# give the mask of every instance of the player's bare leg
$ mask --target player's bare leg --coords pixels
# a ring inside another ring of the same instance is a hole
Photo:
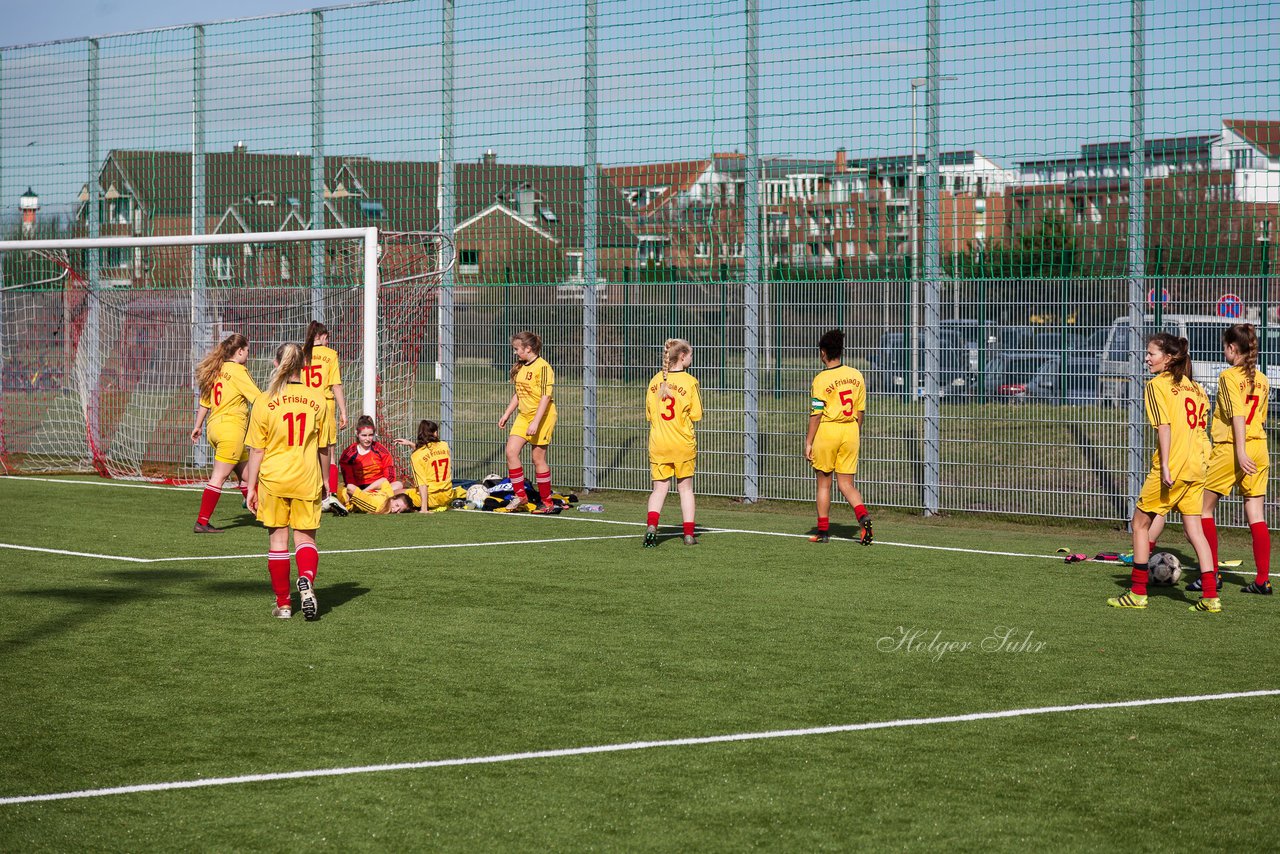
[[[531,452],[531,458],[533,463],[535,475],[535,483],[539,491],[538,507],[532,512],[536,514],[551,514],[560,512],[551,502],[551,472],[547,457],[548,445],[533,445]]]
[[[862,495],[855,483],[855,478],[853,474],[836,473],[836,479],[837,485],[845,499],[853,507],[856,519],[862,530],[859,539],[861,545],[870,545],[873,540],[873,534],[871,517],[864,505]]]
[[[644,548],[652,548],[657,546],[658,520],[661,511],[669,491],[670,480],[655,481],[653,483],[653,488],[647,504],[647,520],[646,531],[643,542]]]
[[[682,515],[683,529],[683,538],[685,545],[697,545],[697,541],[694,533],[696,506],[692,477],[677,478],[677,490],[679,495]]]
[[[815,471],[816,479],[816,505],[818,521],[818,533],[810,538],[810,542],[817,543],[828,543],[830,538],[829,529],[829,519],[831,502],[832,472]]]

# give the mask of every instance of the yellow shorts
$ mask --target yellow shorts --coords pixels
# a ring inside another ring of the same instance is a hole
[[[1250,476],[1237,466],[1234,443],[1222,443],[1215,445],[1209,459],[1205,489],[1226,496],[1236,488],[1243,497],[1266,496],[1269,471],[1269,456],[1267,442],[1264,438],[1246,441],[1246,453],[1259,470]]]
[[[234,465],[247,461],[249,452],[244,443],[247,432],[247,423],[231,420],[220,420],[209,424],[207,431],[208,442],[213,449],[216,461]]]
[[[557,414],[553,404],[548,409],[536,435],[529,440],[531,444],[538,446],[550,445],[557,419]],[[531,419],[522,414],[518,414],[509,434],[523,438],[529,439],[527,433]]]
[[[310,499],[279,497],[271,494],[260,487],[257,494],[258,502],[257,518],[267,528],[289,528],[306,531],[318,529],[321,518],[321,502],[319,498]]]
[[[860,438],[860,427],[855,423],[824,423],[819,425],[814,441],[812,466],[816,470],[824,473],[855,474],[857,470]]]
[[[1177,481],[1170,487],[1166,487],[1161,481],[1160,471],[1157,469],[1149,472],[1137,503],[1137,508],[1145,512],[1163,516],[1176,509],[1182,515],[1201,515],[1203,511],[1203,501],[1204,481]]]
[[[695,459],[673,463],[660,463],[651,461],[652,481],[665,481],[673,477],[680,479],[691,477],[695,474]]]
[[[338,425],[336,413],[336,401],[333,399],[327,399],[327,426],[320,436],[318,444],[321,449],[336,444],[337,438]]]
[[[365,513],[376,514],[382,512],[391,497],[395,494],[390,484],[386,483],[372,490],[362,490],[351,486],[348,491],[350,505],[348,509],[354,509]]]
[[[465,497],[465,490],[451,488],[434,491],[428,493],[427,506],[427,510],[432,510],[449,507],[460,490]]]

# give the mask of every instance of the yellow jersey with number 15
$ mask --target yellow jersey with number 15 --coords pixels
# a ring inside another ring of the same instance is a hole
[[[666,380],[671,396],[664,399],[660,394],[663,372],[656,373],[647,386],[646,401],[646,418],[651,424],[649,447],[651,463],[677,463],[696,459],[696,439],[693,425],[703,418],[699,381],[686,371],[668,371]]]
[[[823,423],[857,423],[858,414],[866,410],[866,390],[863,376],[857,369],[843,364],[823,370],[815,376],[811,389],[811,415],[820,415]]]
[[[288,383],[274,398],[262,394],[254,404],[245,443],[248,447],[264,450],[264,455],[259,475],[260,485],[272,495],[283,498],[320,499],[323,481],[318,456],[320,431],[327,426],[327,404],[320,390],[309,388],[301,383]]]
[[[1188,378],[1175,382],[1173,375],[1166,371],[1147,381],[1144,398],[1147,418],[1153,429],[1167,423],[1170,427],[1169,471],[1174,480],[1199,481],[1205,478],[1205,449],[1204,432],[1207,425],[1208,405],[1207,395],[1200,384]],[[1152,456],[1152,470],[1159,471],[1159,446]]]
[[[1212,436],[1214,443],[1233,443],[1232,418],[1237,415],[1245,419],[1245,440],[1266,439],[1265,426],[1269,402],[1269,380],[1263,372],[1255,370],[1252,388],[1243,367],[1236,366],[1220,373],[1217,389],[1217,398],[1212,425]]]
[[[310,364],[301,371],[301,379],[308,388],[322,390],[326,400],[334,400],[334,395],[331,387],[342,383],[340,367],[338,356],[335,350],[327,346],[315,345],[313,349]]]

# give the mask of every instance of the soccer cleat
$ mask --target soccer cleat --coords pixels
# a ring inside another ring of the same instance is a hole
[[[1189,583],[1186,588],[1189,591],[1198,592],[1202,591],[1202,580],[1200,575],[1195,580]],[[1221,573],[1219,571],[1216,575],[1216,586],[1219,591],[1223,590]]]
[[[863,519],[861,523],[862,531],[858,541],[862,546],[868,546],[872,544],[873,540],[872,519],[868,516]]]
[[[1213,598],[1202,598],[1187,609],[1193,612],[1221,613],[1222,609],[1220,598],[1215,597]]]
[[[272,608],[272,616],[284,620],[290,619],[292,615],[292,610],[290,606],[282,606],[278,605]]]
[[[683,537],[683,541],[686,546],[696,546],[699,544],[695,536],[691,534],[684,534]]]
[[[301,599],[301,607],[306,621],[314,621],[318,619],[318,601],[312,588],[310,580],[305,576],[299,576],[296,583]]]
[[[561,512],[561,508],[551,503],[544,503],[529,512],[535,515],[557,515]]]
[[[327,510],[340,517],[346,517],[350,513],[336,495],[332,493],[325,497],[321,504],[322,510]]]
[[[1106,603],[1111,607],[1131,609],[1143,609],[1147,608],[1148,596],[1134,593],[1130,590],[1118,597],[1109,598]]]
[[[643,548],[655,548],[658,544],[658,540],[657,535],[658,531],[657,526],[651,525],[647,527],[643,542]]]
[[[505,507],[499,509],[505,512],[511,513],[518,512],[525,512],[527,509],[526,502],[522,500],[516,495],[512,495]]]
[[[809,542],[825,544],[830,542],[830,535],[828,531],[822,531],[809,537]]]
[[[1241,589],[1241,593],[1246,593],[1262,595],[1272,595],[1272,588],[1269,580],[1259,584],[1255,581],[1250,583]]]
[[[215,527],[210,524],[197,522],[194,527],[193,532],[199,534],[220,534],[224,532],[223,530]]]

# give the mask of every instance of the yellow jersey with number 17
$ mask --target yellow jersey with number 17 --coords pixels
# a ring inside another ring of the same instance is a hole
[[[1202,481],[1205,477],[1205,449],[1204,432],[1207,425],[1208,399],[1203,387],[1195,381],[1185,377],[1180,381],[1175,381],[1173,375],[1166,371],[1147,381],[1144,398],[1147,418],[1154,429],[1165,423],[1170,426],[1170,445],[1168,463],[1170,474],[1176,481]],[[1159,471],[1159,446],[1152,457],[1152,471]]]
[[[1252,387],[1243,367],[1236,366],[1220,373],[1217,389],[1217,398],[1212,425],[1213,443],[1233,443],[1232,418],[1238,415],[1244,419],[1246,441],[1266,439],[1265,424],[1269,403],[1269,380],[1263,372],[1255,370]]]
[[[322,392],[299,383],[288,383],[274,398],[262,394],[254,404],[245,444],[252,448],[264,450],[264,456],[259,474],[259,482],[266,491],[277,497],[315,500],[321,497],[322,480],[318,455],[320,432],[327,427],[327,405]]]
[[[417,486],[427,486],[429,493],[452,489],[451,453],[448,444],[441,439],[415,449],[411,456],[411,461]]]
[[[326,400],[334,400],[334,395],[331,387],[342,383],[340,367],[338,355],[335,350],[327,346],[315,345],[313,349],[310,364],[301,371],[301,379],[308,388],[322,390]]]
[[[200,405],[210,410],[209,422],[225,420],[243,423],[247,422],[250,407],[261,393],[245,366],[233,361],[225,361],[222,366],[216,380],[208,393],[201,396]]]
[[[866,392],[864,378],[857,369],[843,364],[823,370],[814,377],[811,389],[811,415],[820,415],[823,423],[857,423],[858,414],[866,410]]]
[[[647,386],[646,401],[646,418],[650,423],[649,455],[651,463],[682,463],[696,458],[696,439],[693,425],[703,418],[699,382],[686,371],[668,371],[666,380],[671,396],[664,399],[660,394],[663,372],[656,373]]]
[[[521,365],[514,379],[515,390],[518,400],[518,413],[527,418],[533,418],[543,396],[552,397],[549,407],[554,405],[554,396],[555,372],[544,358],[538,357],[528,365]]]

